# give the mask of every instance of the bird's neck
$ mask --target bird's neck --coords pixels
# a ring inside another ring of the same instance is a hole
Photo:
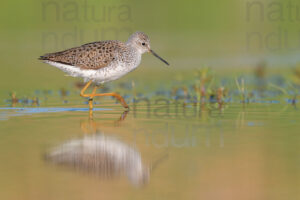
[[[128,40],[125,44],[130,48],[132,49],[139,54],[142,55],[144,52],[139,48],[138,47],[135,43],[129,41]]]

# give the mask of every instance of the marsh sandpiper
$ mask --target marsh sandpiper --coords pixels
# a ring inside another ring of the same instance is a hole
[[[90,43],[77,47],[58,52],[46,54],[40,57],[39,59],[46,63],[56,67],[67,73],[69,75],[75,77],[83,77],[86,84],[79,94],[83,97],[89,97],[89,107],[92,111],[93,105],[93,98],[99,96],[111,96],[116,98],[121,103],[124,108],[129,108],[123,97],[116,93],[108,93],[96,94],[97,84],[101,84],[118,79],[138,67],[141,61],[141,57],[143,53],[150,52],[166,64],[169,65],[169,63],[156,54],[150,47],[150,41],[148,36],[142,32],[136,32],[129,37],[128,41],[124,43],[116,40],[99,41]],[[85,92],[92,82],[97,83],[91,94],[85,94]]]

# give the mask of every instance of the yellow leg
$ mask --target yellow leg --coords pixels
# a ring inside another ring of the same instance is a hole
[[[89,87],[92,82],[93,81],[89,81],[84,87],[81,91],[80,94],[80,96],[84,97],[88,97],[90,98],[89,101],[89,106],[91,110],[93,107],[93,106],[92,102],[94,97],[103,96],[112,96],[116,98],[121,104],[124,108],[129,108],[129,107],[125,101],[123,97],[116,93],[107,93],[99,94],[95,94],[97,89],[97,86],[95,86],[95,88],[93,90],[92,94],[84,94],[84,93],[88,87]]]
[[[89,111],[89,120],[93,120],[93,110],[91,108]]]
[[[96,93],[96,91],[98,87],[96,86],[95,86],[90,96],[89,97],[89,109],[92,110],[93,108],[93,98]]]
[[[117,126],[123,121],[126,119],[127,115],[129,112],[128,110],[127,110],[123,112],[119,119],[115,121],[115,125],[117,125]]]
[[[84,94],[84,93],[90,85],[92,82],[93,81],[89,81],[84,87],[81,91],[80,94],[80,96],[85,97],[89,97],[89,109],[92,110],[93,108],[93,96],[92,96],[95,91],[96,88],[95,87],[92,94]]]
[[[122,96],[116,93],[104,93],[102,94],[94,94],[93,96],[97,97],[100,96],[112,96],[116,98],[121,104],[124,108],[129,108],[129,107]]]
[[[84,87],[81,91],[80,94],[80,96],[85,97],[90,97],[90,94],[84,94],[84,93],[88,87],[89,87],[92,82],[93,81],[89,81]]]

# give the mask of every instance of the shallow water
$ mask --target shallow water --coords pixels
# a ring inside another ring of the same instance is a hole
[[[270,2],[260,3],[265,14],[264,21],[260,20],[260,7],[253,1],[253,8],[248,12],[251,2],[237,1],[173,1],[128,1],[110,0],[58,1],[6,1],[1,12],[0,53],[0,200],[71,200],[149,199],[262,200],[300,200],[299,111],[300,79],[299,34],[297,21],[285,20],[269,20],[272,10]],[[120,79],[107,84],[99,92],[119,92],[132,108],[128,113],[114,100],[97,98],[93,115],[88,110],[87,99],[80,98],[79,94],[83,84],[77,79],[67,76],[60,70],[42,63],[36,58],[46,53],[60,51],[94,41],[118,39],[125,42],[131,34],[138,30],[145,31],[151,39],[151,48],[170,63],[168,67],[151,55],[144,55],[140,67]],[[135,98],[149,98],[151,103],[142,101],[133,106]],[[249,33],[258,33],[261,37],[248,38]],[[205,99],[205,105],[199,105],[201,98]],[[286,7],[280,1],[275,5]],[[247,21],[247,12],[251,18]]]
[[[171,103],[168,108],[161,105],[148,106],[139,104],[127,112],[110,101],[102,106],[97,105],[92,117],[84,106],[76,105],[61,107],[55,107],[0,108],[0,137],[0,178],[1,199],[194,199],[297,199],[300,195],[298,188],[300,179],[299,166],[300,162],[299,151],[299,110],[290,104],[233,103],[222,109],[208,109],[195,106],[179,107]]]

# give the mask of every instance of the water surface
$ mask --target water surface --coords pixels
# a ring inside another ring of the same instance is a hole
[[[126,112],[119,107],[111,105],[111,109],[96,109],[92,119],[84,108],[39,108],[14,109],[1,108],[0,145],[1,158],[0,173],[1,179],[0,183],[1,199],[193,199],[295,199],[299,194],[299,122],[299,110],[289,104],[258,104],[230,104],[225,110],[213,109],[198,109],[192,106],[175,110],[175,105],[171,104],[168,112],[160,105],[152,106],[148,110],[146,105],[140,104],[133,110]]]

